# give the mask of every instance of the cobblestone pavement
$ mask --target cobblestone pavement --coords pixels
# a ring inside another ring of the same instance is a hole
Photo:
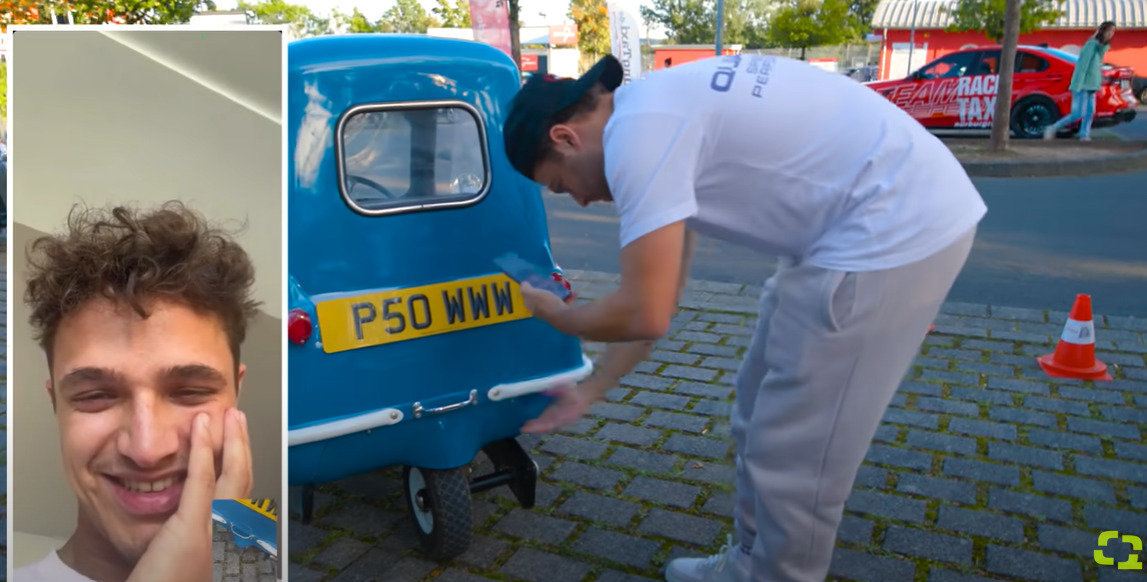
[[[880,428],[848,502],[829,579],[868,582],[974,582],[980,580],[1037,580],[1050,582],[1143,580],[1147,574],[1098,565],[1093,558],[1099,531],[1115,530],[1147,539],[1147,319],[1096,316],[1097,349],[1117,379],[1106,383],[1049,380],[1036,365],[1035,356],[1052,350],[1071,305],[1050,312],[966,304],[947,304]],[[542,582],[636,582],[661,579],[664,564],[673,557],[717,551],[731,531],[733,467],[727,417],[732,401],[731,379],[751,335],[759,289],[734,284],[693,282],[672,331],[646,363],[568,433],[541,438],[524,437],[541,469],[537,509],[520,510],[505,487],[474,496],[476,535],[471,551],[448,564],[431,563],[414,551],[414,530],[404,505],[398,470],[386,470],[319,487],[314,522],[302,525],[295,508],[289,528],[290,581],[469,582],[523,580]],[[569,273],[582,298],[596,298],[615,286],[614,274]],[[1130,545],[1111,544],[1106,555],[1123,560],[1130,552]]]
[[[214,554],[214,582],[277,582],[275,563],[270,556],[255,547],[241,549],[235,544],[233,536],[227,528],[218,523],[213,522],[214,530],[213,546]]]

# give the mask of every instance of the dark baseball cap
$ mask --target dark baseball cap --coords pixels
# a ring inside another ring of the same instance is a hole
[[[563,111],[577,103],[596,83],[601,83],[607,91],[612,92],[622,83],[624,76],[622,64],[615,56],[607,55],[596,63],[591,69],[578,79],[557,77],[551,74],[531,76],[513,99],[503,128],[505,151],[514,169],[530,178],[538,159],[540,147],[553,118]]]

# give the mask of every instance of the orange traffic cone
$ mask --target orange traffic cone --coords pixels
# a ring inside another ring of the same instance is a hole
[[[1095,358],[1095,334],[1090,295],[1078,294],[1054,353],[1038,357],[1037,361],[1046,374],[1052,377],[1109,381],[1113,379],[1107,372],[1107,365]]]

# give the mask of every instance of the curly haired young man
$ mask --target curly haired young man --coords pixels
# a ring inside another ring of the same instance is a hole
[[[72,210],[65,233],[35,240],[29,254],[30,272],[25,301],[32,307],[30,319],[50,367],[45,389],[57,419],[65,474],[78,502],[77,527],[65,545],[42,561],[13,573],[16,582],[118,582],[208,582],[212,577],[211,500],[218,498],[244,498],[250,495],[253,479],[246,416],[235,407],[245,371],[239,350],[258,303],[250,298],[255,269],[246,252],[230,237],[178,202],[149,210],[124,207]]]
[[[668,582],[815,582],[826,578],[845,502],[878,425],[968,255],[986,206],[965,172],[946,146],[888,99],[846,77],[798,61],[765,55],[736,55],[677,65],[621,87],[622,66],[607,56],[579,80],[532,78],[513,100],[505,125],[505,149],[516,170],[581,204],[613,201],[620,215],[620,289],[585,306],[568,306],[547,293],[523,287],[523,295],[536,316],[565,332],[610,344],[596,375],[564,395],[523,430],[549,431],[578,417],[648,355],[649,341],[666,336],[688,269],[694,231],[783,258],[780,267],[764,286],[756,332],[738,373],[732,425],[737,457],[736,545],[709,559],[674,559],[665,571]]]

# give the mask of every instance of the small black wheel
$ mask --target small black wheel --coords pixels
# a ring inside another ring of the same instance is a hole
[[[404,466],[403,480],[408,508],[412,513],[423,552],[433,560],[448,560],[464,553],[471,545],[473,533],[473,522],[469,481],[464,468],[444,470],[430,470]]]
[[[1022,139],[1033,139],[1042,137],[1044,129],[1059,120],[1059,113],[1055,104],[1051,99],[1041,96],[1034,96],[1023,99],[1015,105],[1011,113],[1011,128],[1016,137]]]

